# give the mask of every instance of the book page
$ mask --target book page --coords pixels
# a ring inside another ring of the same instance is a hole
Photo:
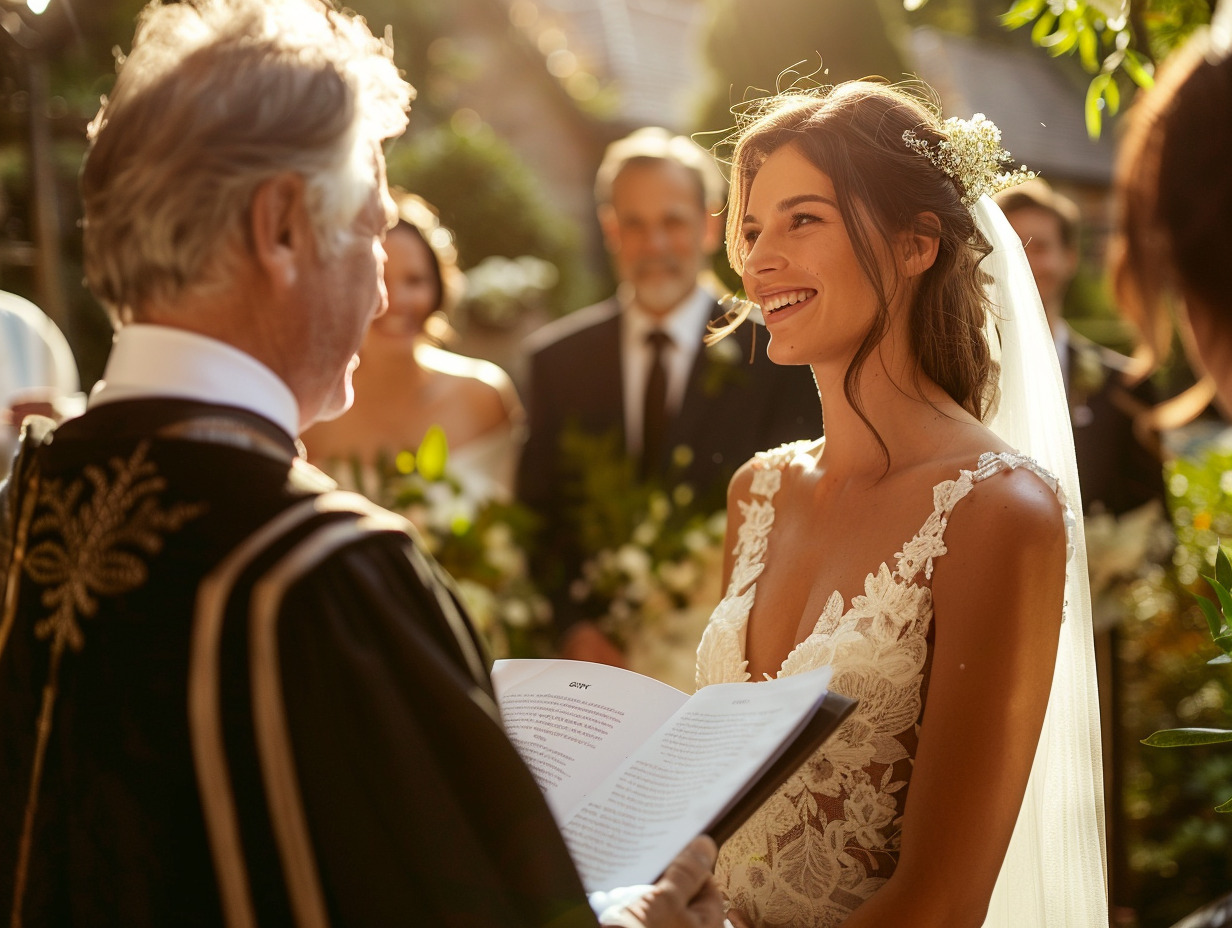
[[[701,689],[641,748],[569,813],[563,832],[588,892],[654,881],[690,839],[705,831],[792,739],[826,691],[831,673],[828,667],[807,673],[751,685],[742,683],[720,684]]]
[[[658,681],[627,670],[589,662],[525,659],[496,661],[492,675],[506,732],[541,788],[559,825],[564,821],[563,814],[574,807],[662,725],[688,698],[685,694]]]

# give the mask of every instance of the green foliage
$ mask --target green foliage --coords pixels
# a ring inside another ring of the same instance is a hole
[[[1104,113],[1116,114],[1121,106],[1121,90],[1117,78],[1121,74],[1134,86],[1148,88],[1153,84],[1154,60],[1164,55],[1187,37],[1197,26],[1209,21],[1210,7],[1202,0],[1150,0],[1127,6],[1124,14],[1110,18],[1106,11],[1108,4],[1078,0],[1017,0],[1001,18],[1008,30],[1031,26],[1032,42],[1053,56],[1076,55],[1084,70],[1093,75],[1086,94],[1084,113],[1089,136],[1097,139],[1101,133]],[[1137,34],[1143,28],[1147,35]]]
[[[1229,624],[1229,618],[1232,614],[1232,595],[1228,588],[1232,583],[1232,566],[1223,547],[1218,545],[1215,560],[1215,575],[1206,577],[1207,582],[1218,598],[1218,605],[1205,597],[1196,597],[1215,643],[1224,653],[1208,662],[1212,664],[1224,664],[1232,662],[1232,629]],[[1153,747],[1170,747],[1203,745],[1217,743],[1232,742],[1232,729],[1181,728],[1157,731],[1142,742]],[[1232,812],[1232,798],[1218,807],[1217,811]]]
[[[1214,626],[1195,594],[1202,594],[1213,605],[1219,594],[1208,589],[1207,575],[1227,589],[1228,562],[1217,558],[1219,538],[1232,536],[1232,449],[1216,448],[1176,459],[1165,472],[1177,546],[1169,569],[1160,568],[1133,586],[1126,601],[1127,618],[1119,629],[1118,667],[1121,678],[1121,726],[1126,735],[1122,758],[1125,836],[1131,874],[1130,902],[1137,911],[1141,928],[1164,928],[1225,891],[1232,882],[1232,815],[1229,801],[1213,808],[1212,797],[1222,798],[1232,793],[1232,751],[1219,739],[1178,750],[1160,750],[1143,737],[1173,740],[1157,732],[1170,729],[1226,731],[1232,703],[1232,678],[1225,665],[1212,668],[1206,659],[1224,619]]]
[[[1100,137],[1104,114],[1117,114],[1122,102],[1122,86],[1148,88],[1153,84],[1154,63],[1161,60],[1210,19],[1211,5],[1207,0],[1127,0],[1123,8],[1113,0],[1015,0],[999,18],[1005,29],[1014,30],[1030,27],[1031,42],[1054,57],[1074,56],[1091,77],[1083,106],[1088,133],[1094,138]],[[917,9],[928,0],[903,0],[906,9]]]
[[[455,231],[460,264],[465,270],[490,256],[517,257],[528,254],[554,264],[559,274],[558,283],[548,295],[550,307],[560,313],[584,303],[592,294],[592,285],[582,264],[577,230],[566,217],[551,209],[535,177],[508,144],[503,142],[487,124],[461,133],[448,124],[430,130],[406,135],[388,154],[389,181],[421,195],[439,210],[443,223]]]

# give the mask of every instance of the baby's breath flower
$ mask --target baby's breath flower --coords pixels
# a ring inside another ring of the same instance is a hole
[[[970,208],[983,194],[991,195],[1035,177],[1036,173],[1022,166],[1007,172],[1002,170],[1002,166],[1012,161],[1010,153],[1001,147],[1001,130],[981,113],[975,113],[970,121],[951,117],[943,123],[944,138],[935,143],[919,138],[913,130],[906,130],[902,137],[908,147],[923,155],[939,169],[957,182],[962,193],[961,202]]]

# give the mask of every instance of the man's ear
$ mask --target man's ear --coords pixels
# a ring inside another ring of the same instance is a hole
[[[895,242],[896,251],[901,263],[901,270],[905,277],[917,277],[933,266],[939,250],[940,222],[936,215],[930,211],[918,214],[914,219],[912,227],[900,233]]]
[[[303,177],[297,174],[282,173],[264,182],[254,192],[251,206],[250,227],[255,261],[276,288],[290,287],[296,282],[299,266],[308,248],[313,246],[311,223],[307,215]]]

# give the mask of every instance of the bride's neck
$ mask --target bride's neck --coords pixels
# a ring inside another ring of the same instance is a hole
[[[857,479],[879,480],[886,472],[887,454],[891,469],[916,463],[922,456],[938,453],[943,440],[939,432],[944,424],[965,414],[943,389],[919,372],[916,365],[896,365],[893,369],[874,351],[860,372],[855,396],[860,412],[844,390],[845,366],[837,369],[814,369],[822,399],[827,469]]]

